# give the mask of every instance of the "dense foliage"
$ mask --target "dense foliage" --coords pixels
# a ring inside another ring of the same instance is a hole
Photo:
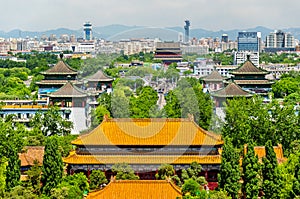
[[[223,137],[228,137],[232,138],[233,145],[238,148],[241,148],[245,144],[253,142],[254,145],[259,146],[263,146],[270,139],[274,145],[281,143],[286,154],[290,153],[293,149],[293,141],[300,139],[300,130],[299,119],[292,104],[286,104],[282,107],[276,100],[268,104],[263,103],[263,98],[255,97],[250,99],[240,98],[229,100],[227,104],[225,122],[222,132]]]
[[[230,139],[227,138],[223,147],[221,157],[222,157],[220,169],[220,172],[218,176],[219,186],[220,189],[224,189],[233,199],[237,199],[239,195],[239,191],[241,187],[241,183],[239,182],[241,178],[241,174],[239,162],[240,160],[240,156],[236,149],[234,147]]]
[[[164,110],[166,117],[179,118],[187,118],[190,114],[193,115],[195,122],[204,129],[208,129],[210,127],[212,115],[212,102],[208,94],[202,93],[202,87],[197,79],[193,78],[183,78],[177,83],[177,87],[166,96],[166,105],[164,106]]]
[[[271,198],[280,198],[281,181],[281,177],[279,173],[278,164],[275,152],[271,141],[268,141],[265,147],[265,151],[266,155],[263,159],[262,175],[263,181],[262,187],[264,194],[264,198],[268,199]]]
[[[49,138],[46,140],[45,151],[43,160],[42,173],[43,173],[41,181],[43,185],[42,190],[42,192],[46,194],[46,195],[50,195],[52,189],[56,187],[61,181],[63,174],[63,164],[61,155],[58,149],[57,139],[54,135],[53,137]]]
[[[112,172],[113,172],[116,179],[117,180],[138,180],[139,178],[138,176],[134,174],[134,170],[126,163],[117,163],[119,164],[114,164],[112,167]]]
[[[97,189],[101,187],[102,185],[107,183],[108,181],[105,175],[105,173],[99,170],[93,170],[90,175],[89,178],[90,182],[89,187],[90,185],[90,189]]]
[[[246,149],[247,149],[246,155],[243,159],[242,164],[243,172],[242,176],[243,182],[242,187],[242,191],[244,195],[244,198],[249,199],[256,199],[258,198],[259,190],[259,183],[260,165],[258,161],[258,157],[259,156],[255,155],[254,148],[252,144],[249,144]]]

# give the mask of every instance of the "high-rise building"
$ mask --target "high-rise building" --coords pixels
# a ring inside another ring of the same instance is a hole
[[[268,52],[287,51],[295,51],[295,39],[293,35],[289,33],[286,33],[280,30],[270,33],[266,38],[266,46],[265,51]]]
[[[190,21],[189,20],[185,20],[185,27],[184,25],[185,33],[185,42],[188,43],[189,41],[189,33]]]
[[[249,32],[243,31],[238,33],[238,51],[247,51],[260,52],[261,47],[260,42],[261,44],[261,32]]]
[[[83,26],[84,26],[83,31],[84,29],[84,40],[90,41],[91,39],[92,41],[92,24],[89,22],[85,22]]]
[[[225,42],[225,43],[229,42],[228,35],[227,34],[223,34],[221,38],[221,42]]]
[[[240,65],[247,61],[247,56],[250,56],[250,59],[252,63],[256,66],[259,66],[259,53],[261,50],[261,32],[248,32],[244,31],[238,33],[238,50],[235,54],[234,58],[234,62],[236,65]]]

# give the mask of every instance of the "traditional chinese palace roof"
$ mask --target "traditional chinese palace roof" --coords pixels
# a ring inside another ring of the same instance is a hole
[[[18,154],[21,161],[21,166],[24,167],[29,166],[33,166],[35,160],[39,162],[39,165],[42,165],[44,153],[44,146],[26,146],[23,152]]]
[[[130,145],[139,146],[168,146],[172,145],[179,146],[186,146],[195,145],[200,146],[207,145],[211,146],[218,145],[222,145],[223,143],[221,136],[207,131],[198,126],[192,119],[179,119],[161,118],[139,119],[112,119],[106,118],[101,124],[89,133],[81,136],[71,143],[75,145],[112,145],[117,146],[122,145],[126,146]]]
[[[212,96],[215,97],[220,97],[224,98],[229,97],[250,97],[253,95],[248,92],[242,89],[241,87],[234,83],[229,83],[226,87],[217,91],[211,93]]]
[[[221,75],[217,70],[213,70],[210,74],[206,76],[201,78],[203,81],[207,82],[211,81],[209,82],[223,82],[223,81],[228,78],[226,78],[222,76]]]
[[[50,97],[57,98],[72,98],[87,97],[87,94],[82,90],[74,85],[70,82],[67,82],[65,85],[58,90],[49,94],[48,96]]]
[[[69,66],[69,65],[62,61],[59,61],[55,66],[51,68],[46,71],[41,73],[41,74],[46,75],[76,75],[78,72],[74,69]]]
[[[98,71],[93,75],[87,78],[87,81],[92,82],[108,82],[113,81],[113,78],[111,78],[106,75],[100,70]]]
[[[243,65],[236,69],[232,71],[231,70],[231,74],[236,75],[248,74],[251,75],[249,74],[255,75],[259,74],[264,75],[269,74],[269,72],[260,68],[256,67],[250,60],[247,60]]]
[[[283,149],[281,144],[277,145],[279,146],[273,146],[274,151],[276,155],[278,163],[282,163],[282,162],[286,161],[286,159],[283,154]],[[255,146],[254,149],[255,153],[258,157],[261,160],[264,156],[265,158],[266,154],[265,147],[263,146]],[[246,150],[245,148],[244,150]]]
[[[174,199],[182,196],[180,188],[175,185],[171,182],[163,180],[116,180],[118,181],[113,181],[108,184],[105,188],[99,191],[94,192],[90,192],[87,197],[87,199],[142,199],[140,198],[147,199],[151,199],[155,198],[164,199]]]

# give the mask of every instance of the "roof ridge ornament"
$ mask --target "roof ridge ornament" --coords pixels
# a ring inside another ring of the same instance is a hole
[[[64,55],[62,51],[60,54],[61,55],[59,55],[61,60],[63,60]]]

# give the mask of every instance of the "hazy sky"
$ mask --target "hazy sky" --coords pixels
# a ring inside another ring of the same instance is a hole
[[[274,29],[278,29],[290,27],[300,27],[300,0],[0,0],[1,6],[0,30],[7,31],[17,28],[23,30],[44,30],[62,28],[80,29],[85,21],[90,21],[95,26],[101,26],[113,24],[117,24],[158,27],[164,27],[183,26],[185,18],[191,20],[191,28],[202,28],[210,30],[227,30],[237,28],[241,29],[255,27],[261,25]]]

